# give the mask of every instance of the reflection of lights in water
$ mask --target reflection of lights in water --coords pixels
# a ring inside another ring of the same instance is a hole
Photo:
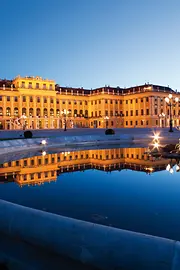
[[[145,167],[145,170],[151,172],[154,170],[152,167],[147,168],[149,167]]]
[[[46,145],[47,143],[47,141],[46,140],[42,140],[41,143],[42,145]]]
[[[173,172],[173,169],[172,167],[169,171],[172,175]]]
[[[42,154],[42,156],[45,156],[46,155],[46,151],[43,151]]]
[[[168,170],[169,172],[171,167],[169,163],[166,168],[167,172]]]

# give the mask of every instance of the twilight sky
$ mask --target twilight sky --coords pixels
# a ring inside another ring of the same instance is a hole
[[[174,0],[0,0],[0,78],[12,79],[19,74],[23,76],[41,76],[45,78],[53,79],[62,86],[94,88],[106,85],[126,87],[142,84],[146,82],[168,86],[180,90],[180,0]]]

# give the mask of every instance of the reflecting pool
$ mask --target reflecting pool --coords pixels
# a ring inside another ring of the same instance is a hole
[[[0,164],[0,198],[12,202],[54,213],[115,227],[169,238],[173,239],[180,240],[180,178],[178,173],[174,169],[174,173],[171,173],[165,169],[169,163],[175,168],[175,161],[171,160],[150,157],[146,154],[147,148],[113,148],[111,149],[93,149],[80,151],[76,150],[56,153],[52,151],[43,155],[39,152],[26,154],[26,157],[21,154],[13,157],[11,161]]]

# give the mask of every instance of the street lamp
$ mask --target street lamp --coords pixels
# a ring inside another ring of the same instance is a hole
[[[108,122],[109,118],[110,117],[106,116],[104,118],[106,121],[106,130],[108,127]]]
[[[61,111],[61,113],[64,117],[64,131],[68,130],[67,129],[67,124],[66,126],[67,120],[67,116],[70,112],[65,109]]]
[[[172,125],[172,106],[175,106],[179,99],[178,98],[177,96],[173,102],[173,98],[172,94],[169,94],[168,97],[165,98],[165,102],[166,102],[169,107],[170,105],[170,114],[169,112],[170,119],[169,124],[170,122],[170,127],[169,132],[173,132]]]

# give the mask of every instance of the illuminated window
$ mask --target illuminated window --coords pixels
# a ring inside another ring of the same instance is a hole
[[[14,116],[18,116],[18,108],[16,106],[14,109]]]
[[[11,110],[8,106],[6,109],[6,116],[10,116],[11,114]]]
[[[50,116],[54,116],[54,111],[51,107],[50,112]]]
[[[29,115],[32,116],[33,114],[33,108],[30,108],[29,111]]]

